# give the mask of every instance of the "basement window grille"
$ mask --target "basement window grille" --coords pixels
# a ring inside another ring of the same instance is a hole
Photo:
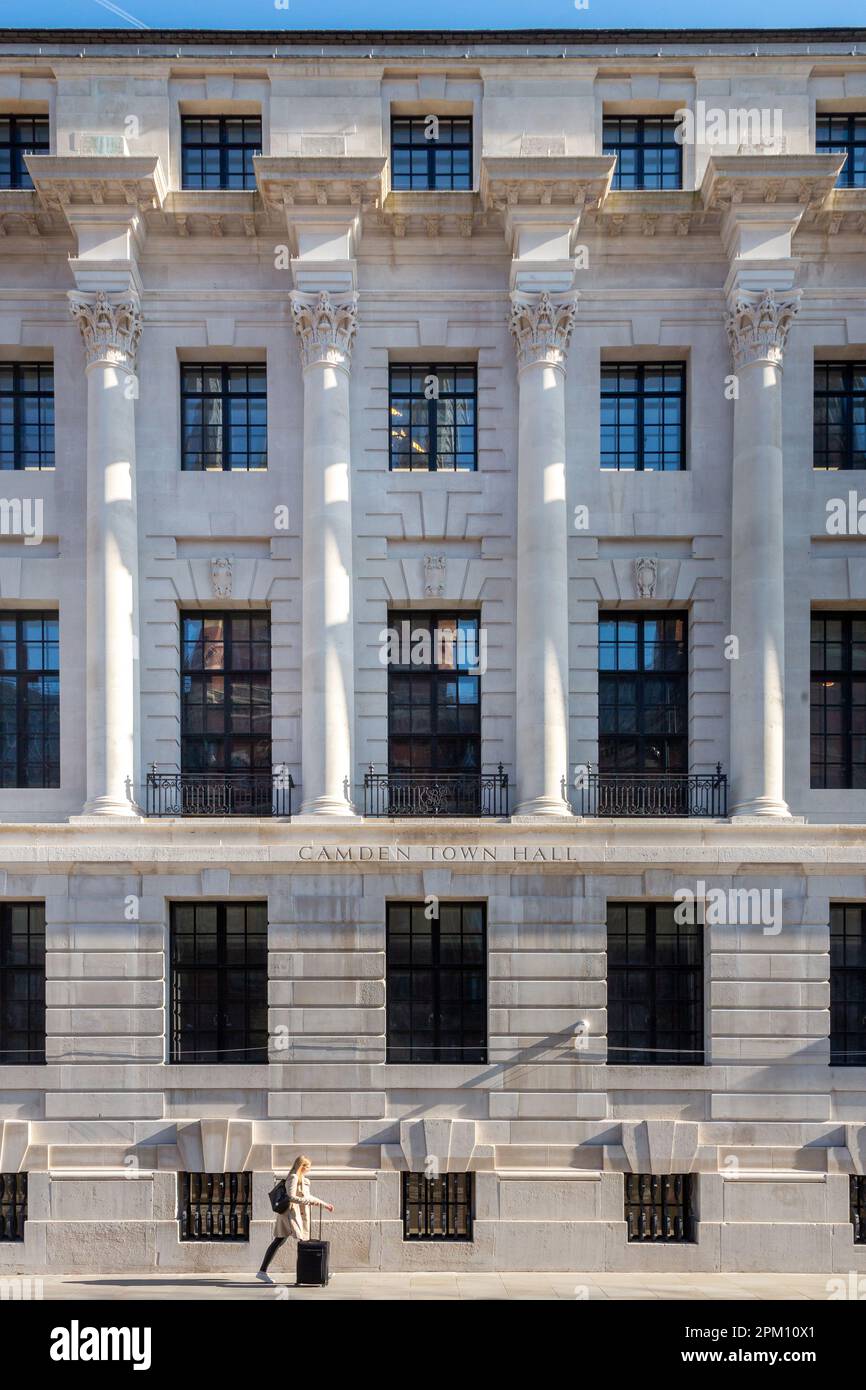
[[[414,1173],[404,1173],[402,1184],[404,1240],[453,1241],[472,1241],[473,1174],[469,1173],[448,1173],[435,1177]]]
[[[851,1219],[854,1229],[854,1244],[866,1244],[866,1175],[850,1175],[850,1201]]]
[[[27,1174],[23,1172],[15,1173],[0,1173],[0,1242],[19,1242],[24,1240],[24,1226],[27,1216]]]
[[[625,1178],[625,1219],[628,1225],[628,1242],[677,1243],[692,1243],[696,1242],[695,1201],[695,1180],[693,1174],[661,1175],[626,1173]]]
[[[248,1172],[206,1173],[179,1173],[179,1207],[180,1237],[182,1241],[248,1241],[252,1207],[252,1173]]]

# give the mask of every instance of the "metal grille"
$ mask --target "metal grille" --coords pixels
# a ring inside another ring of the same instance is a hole
[[[866,613],[814,612],[811,621],[811,784],[812,788],[866,789],[866,742],[861,733],[866,724]]]
[[[6,612],[0,613],[0,786],[7,788],[55,788],[60,786],[59,689],[59,619],[56,612]]]
[[[866,1066],[866,909],[861,905],[830,905],[830,1061],[832,1065]]]
[[[813,469],[831,471],[866,468],[866,362],[842,362],[819,361],[814,365],[813,410]]]
[[[404,1172],[402,1185],[404,1240],[459,1241],[472,1241],[472,1228],[473,1175],[469,1173],[449,1173],[436,1177]]]
[[[205,117],[183,116],[182,121],[182,185],[184,189],[220,189],[255,190],[256,183],[253,157],[262,151],[262,118],[247,116],[227,117],[211,116]]]
[[[181,367],[182,450],[180,467],[186,471],[262,470],[267,468],[267,374],[265,365],[236,365],[200,364]]]
[[[421,773],[379,772],[371,765],[365,776],[365,815],[374,817],[507,816],[509,800],[508,777],[500,763],[497,771],[474,774]]]
[[[45,1063],[45,903],[5,903],[0,906],[0,1066],[17,1065],[40,1065]]]
[[[700,921],[677,923],[674,907],[627,903],[609,903],[607,929],[608,995],[608,1064],[657,1065],[702,1065],[704,1061],[703,958],[703,927]]]
[[[847,160],[837,180],[837,187],[866,187],[866,114],[821,114],[816,115],[816,153],[843,153],[847,155]]]
[[[178,1173],[180,1237],[182,1241],[248,1241],[252,1207],[252,1172],[234,1173]]]
[[[271,774],[181,773],[176,770],[161,771],[155,763],[147,775],[146,814],[150,816],[248,816],[257,817],[270,816],[291,818],[293,779],[286,771],[277,771]]]
[[[866,1244],[866,1175],[857,1175],[850,1175],[850,1199],[851,1219],[854,1229],[854,1244]]]
[[[54,390],[53,365],[49,363],[8,363],[0,363],[0,470],[38,470],[54,468]]]
[[[669,1175],[657,1175],[626,1173],[625,1178],[625,1219],[627,1223],[629,1242],[694,1243],[695,1239],[694,1195],[695,1181],[693,1174]]]
[[[413,365],[395,365],[390,368],[389,404],[390,468],[419,471],[474,471],[477,467],[477,374],[475,365]]]
[[[715,773],[663,774],[634,775],[625,773],[600,774],[588,766],[582,774],[575,805],[577,815],[594,817],[689,817],[724,818],[727,814],[727,776],[721,772],[721,764],[717,764]]]
[[[0,114],[0,189],[32,189],[33,184],[24,159],[25,153],[47,153],[49,149],[49,118],[45,117],[25,115],[17,116]]]
[[[394,190],[434,190],[438,189],[471,190],[473,185],[472,155],[473,151],[472,117],[431,118],[427,117],[395,117],[391,121],[391,185]]]
[[[638,363],[601,366],[601,410],[600,463],[602,469],[624,471],[680,471],[686,467],[686,369],[684,364]]]
[[[635,116],[631,117],[606,117],[603,122],[603,154],[618,156],[611,185],[614,189],[639,190],[682,189],[682,147],[676,138],[678,124],[675,117]]]
[[[27,1173],[0,1173],[0,1242],[24,1241],[24,1226],[27,1215]]]
[[[267,990],[268,986],[267,907],[265,903],[174,903],[171,908],[171,1061],[175,1063],[224,1064],[267,1063]]]
[[[483,904],[439,903],[438,915],[430,918],[426,904],[392,903],[387,905],[387,1061],[394,1063],[485,1063],[487,1059],[486,978],[486,918]]]

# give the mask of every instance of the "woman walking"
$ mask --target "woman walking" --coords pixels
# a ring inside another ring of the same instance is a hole
[[[289,1237],[307,1241],[310,1237],[310,1208],[315,1205],[332,1212],[334,1207],[311,1194],[307,1178],[312,1166],[311,1161],[306,1155],[300,1155],[295,1161],[286,1179],[286,1187],[289,1199],[289,1205],[286,1210],[277,1214],[274,1225],[273,1238],[266,1252],[260,1269],[256,1275],[257,1280],[269,1284],[274,1283],[267,1271],[275,1255]]]

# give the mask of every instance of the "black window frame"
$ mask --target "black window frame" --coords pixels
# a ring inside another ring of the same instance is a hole
[[[13,361],[0,363],[0,471],[46,471],[55,469],[54,362]],[[34,431],[36,442],[35,449],[25,447]],[[35,372],[35,386],[28,385],[28,376]],[[36,419],[28,418],[32,410]]]
[[[424,133],[428,123],[428,116],[409,116],[392,113],[390,137],[391,161],[391,188],[395,191],[472,191],[474,186],[474,138],[473,119],[471,115],[453,115],[437,117],[439,134],[436,140],[425,138]],[[468,170],[454,174],[455,152],[461,154],[469,149]],[[437,172],[437,154],[449,156],[449,173],[447,179]],[[412,156],[423,151],[427,158],[416,161],[423,166],[416,179]],[[468,133],[468,139],[454,140],[455,129]],[[408,152],[409,171],[405,174],[399,166],[405,163],[404,152]]]
[[[618,773],[631,775],[671,773],[687,774],[689,751],[689,613],[685,610],[614,610],[601,610],[598,615],[599,668],[598,673],[598,732],[599,776]],[[672,682],[680,692],[678,700],[651,700],[653,683]],[[619,662],[621,649],[627,652],[635,647],[637,666],[605,666],[606,653],[613,650]],[[681,636],[651,638],[651,624],[661,634],[681,622]],[[626,624],[635,624],[636,640],[631,644],[619,636]],[[662,650],[662,666],[647,665],[649,651]],[[613,641],[607,640],[603,625],[613,623],[616,628]],[[681,731],[664,729],[665,723],[682,721]],[[633,684],[635,699],[633,706],[627,697]],[[677,651],[682,653],[680,665],[673,664]],[[634,761],[627,754],[628,746],[634,745]],[[654,719],[662,728],[651,729]]]
[[[15,686],[13,731],[5,733],[5,696],[0,703],[0,789],[56,789],[60,787],[60,681],[59,612],[48,610],[0,609],[0,692],[8,679]],[[38,681],[42,688],[39,700],[33,700],[27,686]],[[41,624],[40,636],[28,638],[27,627],[34,624]],[[30,745],[41,745],[41,756],[29,761]],[[40,652],[40,665],[30,665],[31,652],[35,648]],[[15,666],[5,664],[13,642]],[[14,756],[7,757],[6,738],[14,745]],[[14,624],[14,636],[5,636],[6,623]],[[56,686],[56,697],[51,700],[50,689],[52,681]],[[53,667],[44,663],[55,660]]]
[[[449,1172],[434,1176],[421,1173],[403,1172],[401,1185],[402,1199],[403,1241],[423,1241],[472,1243],[474,1239],[473,1219],[474,1199],[474,1174],[470,1172]]]
[[[170,1008],[169,1063],[173,1065],[262,1065],[268,1063],[268,909],[266,901],[180,901],[170,904],[169,940],[169,990]],[[230,931],[229,914],[243,913],[243,931]],[[237,1005],[243,1020],[239,1027],[231,1024],[227,1010]],[[199,928],[199,914],[213,914],[213,925],[208,932],[204,921]],[[202,993],[208,975],[215,976],[210,996]],[[251,1017],[253,1008],[263,1012],[263,1020],[257,1025]],[[200,1018],[209,1011],[212,1017],[208,1028],[201,1027]],[[250,951],[250,936],[256,937],[256,953]],[[260,985],[258,997],[252,992],[256,979]],[[189,927],[181,914],[192,914]],[[250,914],[258,919],[250,931]],[[182,952],[181,942],[193,944]],[[192,1046],[186,1047],[186,1038],[193,1037]],[[237,972],[238,979],[231,981],[232,972]],[[242,936],[242,948],[235,941]],[[231,947],[229,937],[236,938]]]
[[[704,929],[696,910],[693,921],[677,922],[674,904],[612,901],[607,906],[608,1064],[642,1066],[705,1066],[706,1050]],[[665,934],[668,944],[662,953],[658,948],[660,914],[669,928]],[[687,1015],[678,1021],[678,1012],[684,1009]],[[640,1017],[632,1022],[633,1009]],[[644,931],[638,929],[642,914]]]
[[[478,388],[476,363],[423,364],[394,362],[389,365],[389,470],[401,472],[442,472],[469,473],[478,471]],[[450,430],[455,446],[461,441],[458,431],[471,431],[471,448],[440,449],[440,440],[444,436],[447,441]],[[425,397],[425,381],[434,376],[439,384],[438,396]],[[424,437],[428,448],[413,450],[413,445]],[[439,418],[450,409],[454,417],[453,422]],[[407,449],[395,449],[395,441],[407,441]],[[466,412],[471,407],[471,420],[460,420],[459,415]],[[453,389],[443,389],[441,382],[453,379]],[[458,389],[461,378],[465,384]],[[470,463],[460,463],[468,457]],[[451,458],[453,463],[442,461]]]
[[[674,138],[681,125],[675,116],[643,115],[620,115],[604,114],[603,119],[603,155],[617,155],[611,189],[629,191],[666,191],[683,190],[683,146]],[[656,182],[646,181],[654,176],[647,173],[647,155],[655,151],[662,153]],[[621,153],[626,150],[635,150],[635,169],[633,174],[624,174]],[[676,168],[672,175],[666,171],[663,154],[675,153]],[[630,140],[623,139],[625,127],[633,128],[635,138]],[[659,131],[656,139],[647,138],[656,133],[656,127]],[[663,138],[669,132],[671,139]],[[667,181],[673,177],[675,182]]]
[[[697,1242],[697,1174],[691,1173],[658,1175],[660,1174],[624,1173],[624,1216],[627,1226],[627,1243],[644,1244],[693,1244]]]
[[[251,1171],[216,1173],[178,1171],[178,1219],[180,1227],[179,1238],[182,1242],[248,1243],[250,1238],[250,1224],[252,1219],[253,1175]]]
[[[181,114],[181,186],[184,191],[255,191],[257,186],[253,161],[254,156],[263,153],[263,126],[261,114],[200,115]],[[204,167],[204,151],[219,150],[219,183],[209,182]],[[240,182],[229,169],[229,153],[241,150],[243,154]],[[200,174],[193,175],[190,168],[190,154],[195,151],[202,151],[202,169]],[[218,139],[210,142],[204,139],[205,126],[218,131]],[[236,141],[229,139],[229,130],[239,125],[242,138]],[[246,128],[247,122],[257,127],[257,133],[248,134]],[[197,132],[199,139],[191,138]]]
[[[180,716],[181,773],[191,774],[245,774],[259,777],[272,775],[273,704],[271,631],[270,610],[262,608],[230,609],[183,609],[179,614],[181,647]],[[237,684],[239,695],[248,681],[248,699],[244,702],[230,698]],[[222,712],[222,730],[207,727],[219,708]],[[207,634],[209,625],[221,624],[222,639]],[[260,718],[267,721],[267,735],[253,729]],[[201,623],[200,635],[193,638],[186,625]],[[242,717],[249,723],[249,734],[235,729]],[[190,698],[196,680],[201,680],[199,700]],[[266,637],[252,637],[261,622],[265,623]],[[267,699],[255,700],[255,690],[267,690]],[[213,699],[209,692],[218,692],[221,684],[223,700]],[[220,648],[222,665],[217,665],[213,656]],[[249,623],[249,637],[244,636],[242,624]],[[268,665],[256,664],[265,652]],[[221,753],[215,758],[209,754],[209,747]],[[194,749],[201,749],[199,756],[190,756]],[[201,709],[200,720],[192,713]]]
[[[180,367],[181,426],[181,470],[200,472],[265,472],[268,467],[268,409],[267,368],[265,363],[195,363],[181,362]],[[205,420],[207,403],[219,404],[219,420]],[[263,406],[264,420],[251,419],[255,404]],[[213,448],[207,447],[211,431],[218,431],[219,444]],[[253,447],[256,432],[264,433],[264,449]],[[219,376],[219,389],[205,389],[205,382]],[[245,441],[244,449],[236,449],[234,443],[236,430]],[[201,448],[197,449],[189,442],[199,431],[201,436]],[[200,389],[189,386],[198,373],[202,384]],[[200,407],[200,420],[191,418],[197,402]],[[251,390],[251,381],[263,383],[260,390]],[[246,418],[234,419],[236,413]]]
[[[0,139],[0,190],[33,190],[33,184],[24,159],[25,153],[44,154],[50,151],[50,119],[47,114],[35,113],[6,113],[0,110],[0,123],[9,122],[9,139]],[[41,128],[37,135],[37,126]]]
[[[46,927],[44,902],[2,902],[0,906],[0,1066],[18,1065],[26,1066],[43,1065],[46,1060]],[[11,1026],[10,1013],[17,1009],[21,1011],[23,1026]],[[26,1038],[26,1047],[19,1046]]]
[[[409,634],[429,631],[433,661],[429,664],[388,662],[388,773],[441,773],[481,775],[482,762],[481,677],[478,667],[481,613],[456,610],[401,610],[389,612],[389,631]],[[448,641],[437,636],[450,630],[457,634],[452,643],[455,665],[440,664],[437,659],[440,650],[447,653]],[[407,730],[396,729],[398,711],[407,711]],[[430,752],[427,757],[415,756],[426,744]],[[464,719],[461,711],[469,710],[473,717]],[[405,744],[407,756],[397,752]],[[449,698],[452,684],[454,699]]]
[[[28,1176],[27,1172],[0,1173],[0,1243],[24,1242],[24,1228],[27,1220]]]
[[[834,610],[812,609],[810,625],[810,787],[814,790],[866,790],[866,610]],[[830,759],[826,754],[833,749],[830,740],[839,740],[840,760]],[[828,636],[827,623],[839,623],[839,640]],[[841,717],[828,721],[827,712],[840,708]],[[839,778],[828,779],[829,768],[841,768]],[[839,665],[830,664],[831,656],[842,655]],[[862,755],[855,761],[854,752]]]
[[[830,1064],[836,1066],[866,1066],[866,904],[830,903]],[[859,1023],[852,1027],[851,1020],[859,1014]]]
[[[860,1174],[849,1174],[850,1221],[853,1227],[853,1241],[855,1245],[866,1245],[866,1175]]]
[[[486,904],[472,901],[439,902],[434,916],[424,902],[397,901],[386,904],[386,1062],[405,1065],[486,1064],[488,1055],[488,941]],[[443,948],[443,938],[459,938],[459,959],[451,962]],[[453,1010],[457,1025],[449,1031],[442,1027],[449,1006]],[[477,914],[480,930],[466,930],[466,913]],[[442,932],[442,923],[454,927],[454,914],[458,914],[457,930]],[[474,1012],[478,1023],[467,1022],[467,1009]],[[427,1021],[426,1029],[416,1026],[416,1009],[419,1021]],[[453,1033],[458,1041],[441,1041]],[[481,944],[472,949],[467,943],[473,940]],[[458,991],[453,984],[456,976],[460,982]],[[417,1042],[419,1036],[431,1041]]]
[[[687,361],[632,362],[605,362],[600,363],[600,467],[602,471],[633,472],[680,472],[687,470],[687,433],[688,411]],[[668,425],[665,419],[667,402],[677,402],[679,420]],[[622,445],[628,430],[633,430],[635,447],[630,451]],[[668,434],[676,429],[677,443],[675,451],[668,448]],[[658,450],[654,453],[648,446],[656,430],[658,437]],[[653,407],[661,414],[661,421],[646,420]],[[614,420],[605,420],[605,405],[614,407]],[[607,430],[614,440],[614,448],[605,448]],[[622,384],[634,376],[635,384],[633,390]],[[655,376],[661,379],[661,386],[647,385]],[[616,389],[606,389],[606,383],[616,382]],[[626,418],[629,410],[634,414],[633,423]],[[660,460],[660,466],[651,464],[653,458]],[[669,458],[677,461],[668,466]]]
[[[857,112],[834,113],[816,112],[816,153],[845,153],[847,157],[836,183],[836,188],[866,188],[866,110]],[[846,131],[843,139],[832,138],[829,126],[831,122],[845,123]],[[862,168],[856,168],[856,152],[863,151]],[[822,122],[828,125],[827,133],[822,135],[821,128]]]
[[[817,471],[850,471],[866,469],[866,360],[832,360],[823,358],[815,360],[813,378],[813,469]],[[841,389],[832,388],[827,384],[833,372],[838,372],[842,378]],[[840,449],[831,451],[831,430],[838,433]],[[856,431],[861,431],[861,448],[856,448]],[[829,418],[833,412],[841,417],[835,421]],[[862,381],[860,386],[854,385],[857,377]]]

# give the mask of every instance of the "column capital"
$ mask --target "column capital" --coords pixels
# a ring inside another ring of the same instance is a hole
[[[771,289],[752,291],[737,289],[731,298],[729,310],[726,316],[726,328],[731,347],[735,368],[739,369],[763,361],[781,367],[788,334],[800,307],[801,290],[790,290],[781,292]]]
[[[308,293],[293,289],[290,297],[292,320],[298,339],[304,368],[319,364],[338,366],[349,372],[358,318],[358,296],[355,292],[332,297],[328,292]]]
[[[143,320],[138,295],[133,291],[109,293],[101,289],[90,295],[76,290],[69,293],[71,315],[77,322],[81,331],[86,353],[88,366],[101,362],[121,367],[134,373]]]
[[[516,291],[511,294],[512,305],[510,327],[515,343],[519,369],[535,363],[558,366],[564,369],[573,329],[576,311],[576,295],[555,299],[548,291],[533,295]]]

